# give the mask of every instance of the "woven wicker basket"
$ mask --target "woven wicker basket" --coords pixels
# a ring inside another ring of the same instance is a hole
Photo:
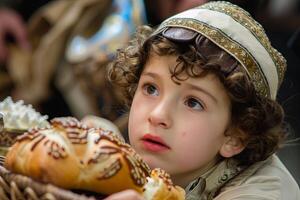
[[[103,199],[103,197],[97,197],[93,196],[89,197],[85,195],[76,193],[71,191],[56,187],[50,184],[46,184],[35,181],[29,177],[24,176],[12,173],[3,167],[5,157],[0,156],[0,199],[3,200],[90,200]]]
[[[5,156],[9,149],[15,141],[17,137],[27,131],[23,130],[3,130],[1,131],[0,132],[0,156]]]
[[[0,113],[0,156],[5,156],[8,151],[9,147],[11,147],[15,142],[17,137],[27,131],[27,130],[16,129],[12,129],[4,128],[4,121],[2,113]]]

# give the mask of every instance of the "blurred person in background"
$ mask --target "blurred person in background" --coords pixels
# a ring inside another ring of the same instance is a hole
[[[7,40],[12,40],[18,44],[18,46],[24,49],[29,49],[30,45],[27,36],[27,31],[26,22],[34,12],[38,9],[43,5],[49,2],[51,0],[42,0],[34,1],[34,3],[30,1],[6,0],[0,0],[0,65],[6,62],[8,52],[7,45]]]
[[[1,90],[0,97],[1,99],[9,95],[9,91],[10,91],[13,84],[11,78],[8,74],[6,67],[5,69],[6,62],[9,56],[8,44],[15,42],[19,47],[25,50],[30,50],[30,44],[28,40],[27,33],[26,21],[28,20],[32,13],[43,5],[51,0],[43,0],[31,1],[27,1],[15,0],[0,0],[0,92]]]
[[[7,57],[8,51],[6,44],[7,37],[12,37],[18,45],[19,47],[24,49],[28,49],[30,45],[28,40],[27,37],[27,32],[25,24],[20,16],[14,11],[10,9],[6,8],[0,8],[0,62],[3,63],[5,62]]]

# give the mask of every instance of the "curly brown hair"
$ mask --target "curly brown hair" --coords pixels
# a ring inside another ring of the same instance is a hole
[[[168,55],[176,55],[178,63],[174,70],[171,72],[173,81],[182,81],[179,77],[180,74],[185,73],[190,77],[200,77],[210,73],[216,74],[224,85],[232,102],[231,115],[231,124],[235,131],[230,133],[241,140],[246,147],[241,153],[235,156],[242,164],[249,164],[264,160],[276,151],[285,139],[286,132],[284,128],[283,121],[284,113],[282,107],[275,101],[265,97],[261,97],[255,90],[250,80],[238,62],[226,52],[221,49],[202,35],[199,36],[201,42],[196,43],[195,40],[187,42],[177,41],[172,41],[160,34],[151,37],[152,28],[145,26],[138,30],[136,36],[130,43],[128,47],[118,51],[115,61],[110,64],[108,71],[108,78],[115,84],[123,88],[123,91],[126,98],[127,105],[130,106],[132,100],[141,74],[151,51],[161,56]],[[233,67],[228,72],[228,67],[224,67],[224,63]]]

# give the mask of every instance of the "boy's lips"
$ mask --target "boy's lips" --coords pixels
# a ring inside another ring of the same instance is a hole
[[[165,151],[171,149],[159,136],[157,136],[149,134],[145,134],[141,139],[143,146],[145,149],[151,151],[156,152],[160,152]]]

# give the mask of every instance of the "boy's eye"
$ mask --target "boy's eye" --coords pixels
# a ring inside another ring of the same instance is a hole
[[[190,108],[197,110],[203,110],[204,108],[203,106],[197,99],[193,98],[189,98],[185,101],[185,105],[186,105]]]
[[[154,85],[150,84],[145,84],[143,87],[144,92],[148,95],[154,96],[158,96],[158,91],[156,87]]]

